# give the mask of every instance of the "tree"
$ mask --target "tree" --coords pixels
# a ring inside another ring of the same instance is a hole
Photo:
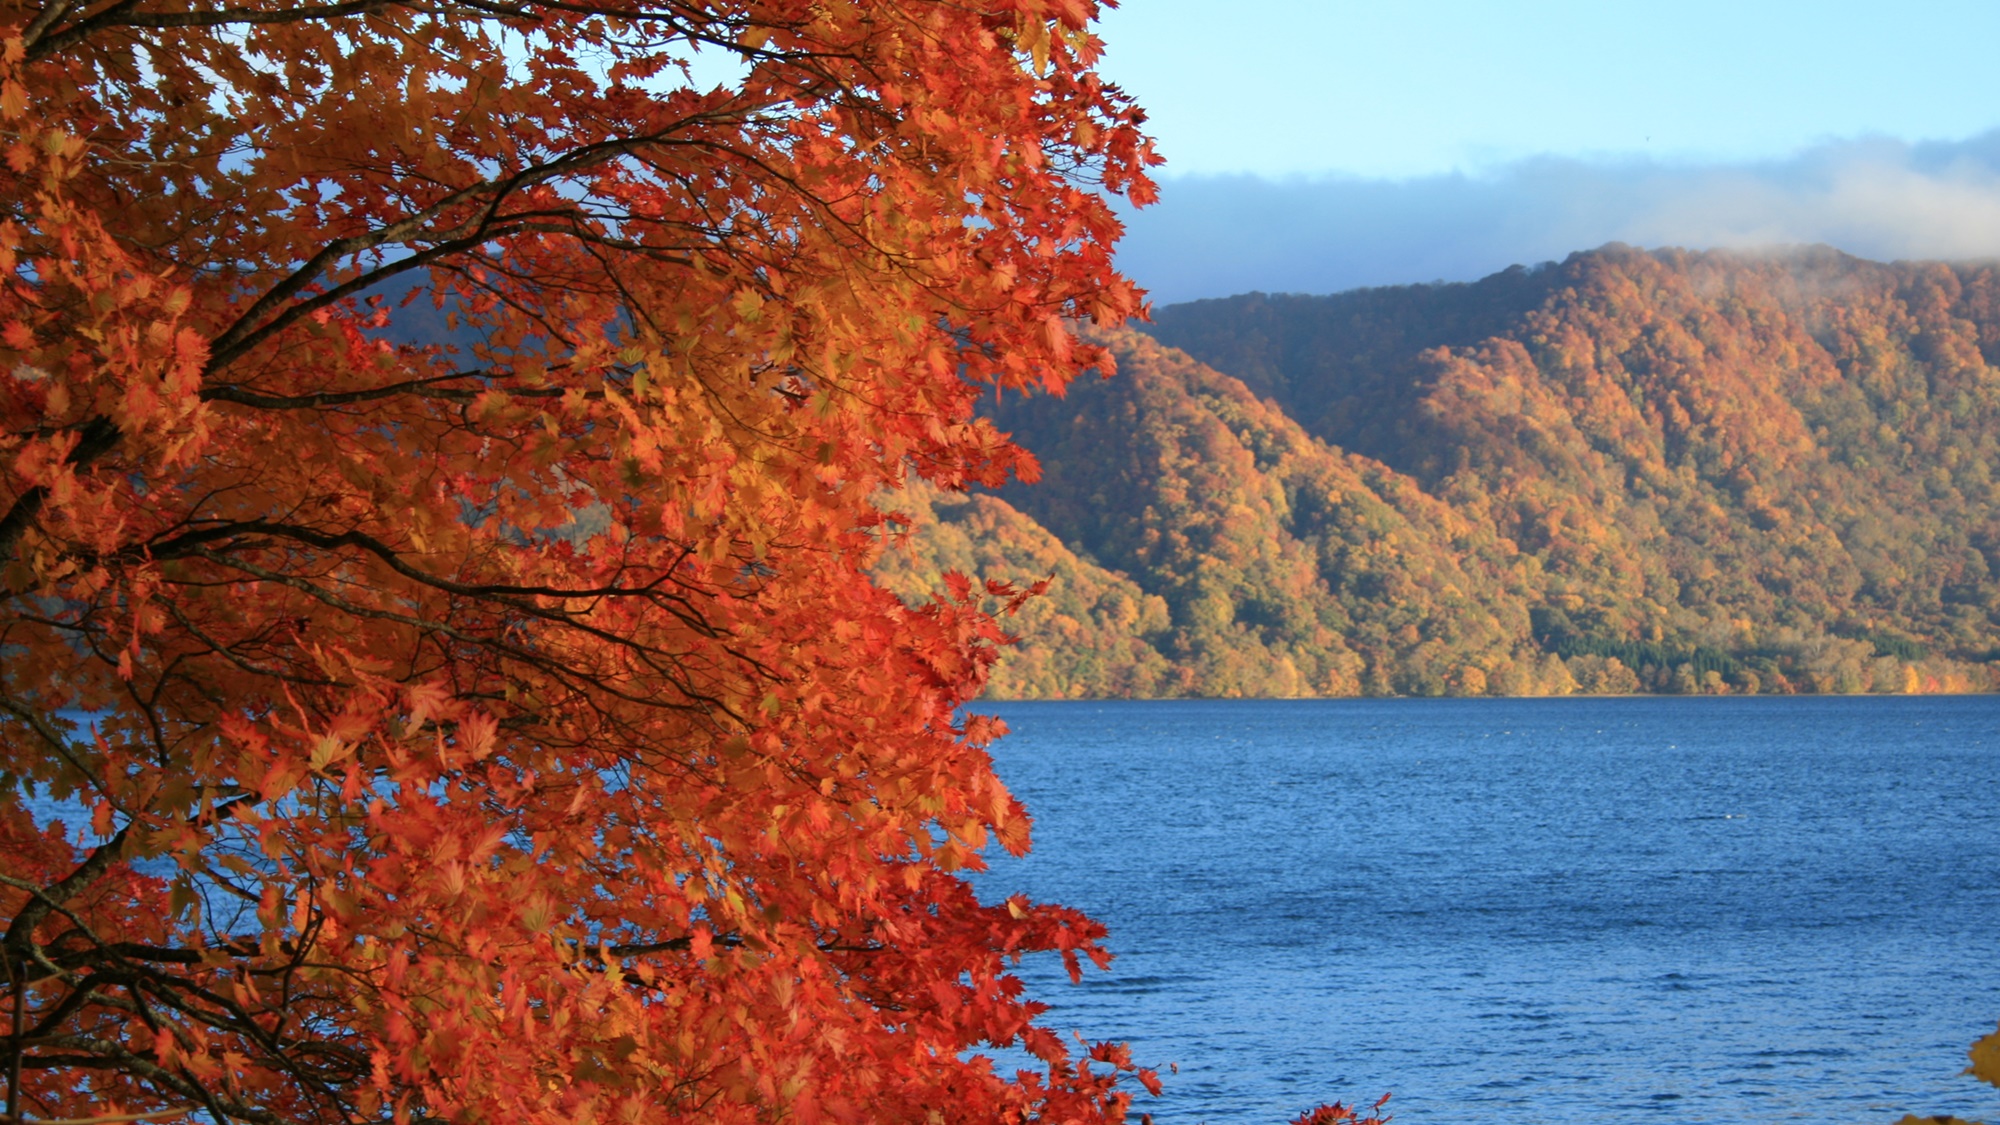
[[[863,576],[892,526],[870,499],[913,473],[950,489],[1032,466],[971,408],[983,388],[1054,389],[1107,357],[1066,333],[1065,318],[1123,319],[1139,297],[1111,268],[1112,196],[1149,197],[1141,113],[1093,72],[1092,0],[326,1],[11,0],[0,7],[0,416],[0,914],[8,1113],[14,1120],[190,1112],[210,1121],[1118,1120],[1122,1047],[1072,1057],[1007,970],[1024,951],[1105,960],[1097,924],[1059,906],[977,903],[960,876],[989,842],[1025,849],[1029,821],[989,768],[995,721],[959,717],[1005,636],[966,580],[911,610]],[[1040,1064],[1005,1077],[970,1050],[1019,1044]],[[35,800],[88,809],[89,827],[35,820]]]
[[[1977,1039],[1967,1052],[1971,1065],[1963,1073],[1995,1086],[2000,1086],[2000,1030]],[[1937,1115],[1920,1118],[1914,1114],[1906,1114],[1896,1125],[1980,1125],[1953,1116]]]

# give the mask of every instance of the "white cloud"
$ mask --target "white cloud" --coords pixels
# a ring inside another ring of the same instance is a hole
[[[1161,205],[1135,215],[1119,262],[1163,303],[1249,291],[1330,292],[1357,286],[1475,278],[1516,263],[1534,263],[1613,241],[1698,248],[1825,243],[1867,258],[2000,258],[2000,130],[1964,142],[1911,144],[1878,139],[1824,144],[1782,161],[1735,165],[1672,165],[1537,158],[1478,176],[1453,175],[1404,180],[1191,177],[1167,180]]]

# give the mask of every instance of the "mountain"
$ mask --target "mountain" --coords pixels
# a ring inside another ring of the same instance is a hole
[[[876,582],[914,602],[941,590],[943,572],[1029,583],[1048,578],[1050,590],[1026,604],[1008,626],[1021,639],[1006,653],[989,682],[988,695],[1001,698],[1056,698],[1149,697],[1186,691],[1190,685],[1172,678],[1170,662],[1148,641],[1169,628],[1167,603],[1129,579],[1079,557],[1050,531],[997,497],[947,492],[919,481],[884,502],[922,532],[887,549],[874,571]]]
[[[1028,579],[1055,572],[1046,631],[1029,615],[991,693],[998,696],[1143,695],[1531,694],[1574,691],[1878,691],[1990,689],[2000,642],[2000,505],[1992,470],[2000,451],[2000,270],[1989,264],[1871,263],[1819,248],[1772,254],[1648,252],[1614,245],[1535,270],[1513,269],[1475,283],[1364,290],[1324,297],[1253,295],[1165,307],[1147,332],[1108,332],[1120,373],[1055,397],[995,403],[991,415],[1043,461],[1042,482],[931,505],[941,518],[906,549],[896,581],[916,591],[947,567]],[[1094,610],[1110,595],[1164,612]]]

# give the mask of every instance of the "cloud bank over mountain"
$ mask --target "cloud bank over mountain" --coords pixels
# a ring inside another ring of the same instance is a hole
[[[1252,291],[1326,293],[1363,286],[1474,279],[1517,263],[1532,264],[1615,241],[1647,247],[1734,248],[1823,242],[1872,260],[2000,258],[2000,129],[1964,141],[1911,143],[1875,138],[1823,144],[1778,162],[1694,166],[1539,157],[1478,175],[1460,174],[1393,181],[1351,178],[1274,180],[1245,176],[1166,177],[1160,205],[1127,217],[1130,231],[1118,260],[1161,304]]]

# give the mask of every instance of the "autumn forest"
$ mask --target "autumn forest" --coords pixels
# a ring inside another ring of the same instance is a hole
[[[988,694],[1000,697],[1919,692],[1990,690],[2000,646],[2000,493],[1991,474],[2000,446],[2000,270],[1988,265],[1865,262],[1824,248],[1762,254],[1644,252],[1616,245],[1469,283],[1362,290],[1324,297],[1256,294],[1160,308],[1151,323],[1098,334],[1117,356],[1117,378],[1079,381],[1064,398],[989,398],[985,412],[1040,459],[1041,482],[963,496],[922,489],[884,499],[920,527],[878,566],[887,583],[915,592],[945,569],[1050,581],[1047,595],[1022,609]]]

